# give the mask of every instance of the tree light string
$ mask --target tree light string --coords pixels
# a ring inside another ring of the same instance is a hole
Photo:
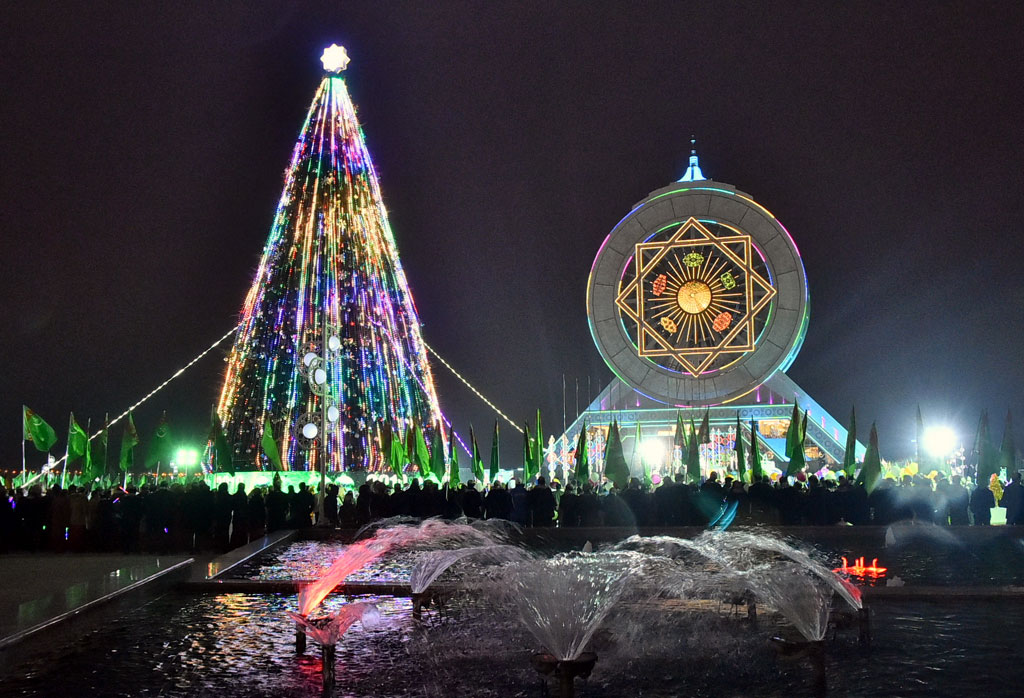
[[[465,385],[484,402],[503,418],[515,429],[519,432],[523,434],[523,429],[504,413],[461,375],[443,358],[428,344],[424,341],[423,343],[426,349],[436,358]]]
[[[138,407],[147,401],[174,380],[190,368],[236,332],[238,325],[236,325],[202,352],[147,394],[107,423],[104,428],[98,430],[88,437],[89,442],[100,436],[112,426],[127,416]],[[22,487],[27,487],[43,476],[42,471],[30,480],[22,484]],[[55,468],[63,463],[68,458],[66,454],[52,464],[51,469]]]

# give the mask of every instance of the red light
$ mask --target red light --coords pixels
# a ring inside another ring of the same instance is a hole
[[[871,578],[875,578],[884,577],[888,568],[878,566],[878,559],[874,558],[869,566],[865,564],[865,557],[862,556],[854,561],[854,565],[850,566],[846,557],[842,557],[842,566],[832,571],[838,574],[845,574],[856,577]]]

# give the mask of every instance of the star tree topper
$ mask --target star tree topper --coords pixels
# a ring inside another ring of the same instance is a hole
[[[339,73],[345,70],[350,60],[345,48],[336,44],[333,44],[324,50],[321,60],[325,71],[332,73]]]

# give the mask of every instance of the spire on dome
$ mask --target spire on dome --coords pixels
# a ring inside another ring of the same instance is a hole
[[[677,181],[684,182],[688,182],[704,180],[706,179],[702,172],[698,163],[698,157],[695,148],[695,137],[692,135],[690,140],[691,146],[691,153],[689,159],[689,165],[682,178]]]

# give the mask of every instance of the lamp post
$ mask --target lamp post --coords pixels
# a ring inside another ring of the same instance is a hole
[[[320,352],[308,350],[302,360],[303,366],[311,391],[320,398],[320,415],[309,414],[303,415],[302,422],[301,435],[308,445],[319,444],[319,460],[320,480],[317,503],[318,525],[327,525],[324,509],[327,465],[329,458],[329,433],[335,426],[340,417],[340,411],[332,399],[329,369],[331,363],[330,358],[341,350],[341,341],[337,334],[339,328],[324,321],[321,336]]]

